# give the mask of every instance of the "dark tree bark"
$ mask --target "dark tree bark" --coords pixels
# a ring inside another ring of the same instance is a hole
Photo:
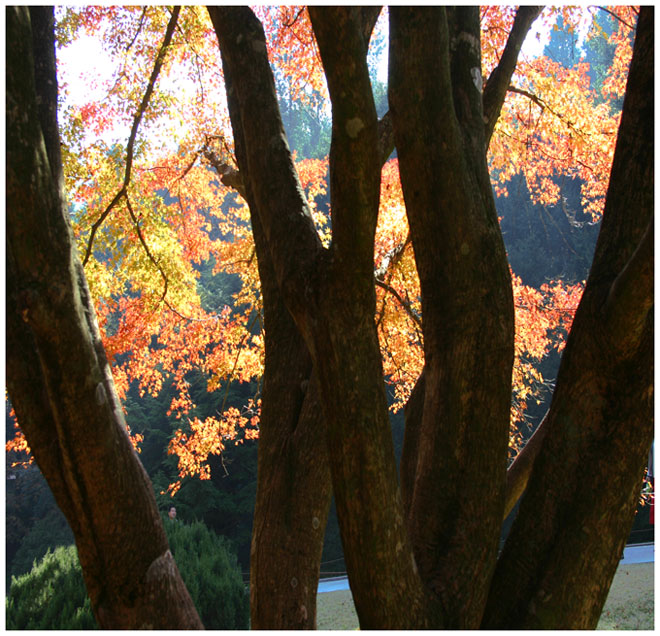
[[[307,347],[281,297],[251,188],[242,136],[235,134],[235,151],[243,171],[230,180],[222,179],[228,186],[236,188],[249,203],[260,276],[265,328],[265,369],[263,381],[263,405],[260,421],[260,447],[251,557],[251,627],[257,629],[314,629],[316,625],[316,597],[324,535],[331,495],[330,473],[326,454],[318,386]],[[234,129],[241,131],[240,115],[231,86],[231,76],[225,75]],[[208,12],[215,25],[222,19],[217,9],[211,6]]]
[[[316,627],[316,597],[324,535],[331,495],[330,473],[326,453],[318,385],[307,348],[286,308],[282,304],[253,205],[251,206],[264,309],[265,355],[258,463],[257,497],[255,506],[251,558],[251,625],[253,629],[312,629]]]
[[[216,25],[227,75],[232,79],[233,125],[245,152],[238,164],[251,185],[253,214],[263,229],[263,254],[272,259],[274,277],[283,300],[307,346],[319,380],[331,469],[351,584],[362,627],[480,627],[486,602],[498,585],[491,584],[502,517],[526,479],[539,448],[562,465],[549,440],[556,407],[524,456],[528,465],[506,474],[506,450],[512,357],[513,313],[508,269],[487,175],[486,151],[492,130],[489,122],[499,112],[513,67],[508,54],[489,79],[487,99],[481,95],[478,16],[474,9],[391,10],[391,109],[386,122],[376,125],[363,72],[364,38],[359,29],[358,9],[312,9],[311,18],[325,68],[333,107],[333,143],[331,157],[333,244],[327,251],[319,245],[297,182],[280,123],[260,26],[249,11],[219,10]],[[381,388],[363,377],[379,372],[373,325],[372,243],[375,220],[374,157],[381,160],[388,145],[377,137],[392,121],[422,292],[426,365],[407,410],[407,428],[401,480],[406,500],[402,503],[392,473]],[[631,241],[633,250],[618,267],[605,304],[612,331],[638,334],[641,354],[617,376],[617,383],[635,367],[647,379],[650,367],[649,342],[651,229]],[[506,50],[516,52],[538,9],[522,9]],[[617,517],[628,527],[640,480],[630,481],[628,507]],[[632,475],[648,449],[647,438],[620,474]],[[642,316],[620,310],[622,298],[642,306]],[[577,625],[567,603],[559,625]],[[612,525],[612,534],[625,540],[625,527]],[[628,396],[616,408],[625,413],[634,400]],[[648,408],[631,419],[650,421]],[[501,625],[519,625],[511,615]],[[648,172],[640,182],[650,183]]]
[[[444,626],[456,629],[478,627],[496,557],[505,483],[513,354],[513,306],[509,270],[490,185],[486,161],[487,144],[482,105],[478,8],[396,8],[390,10],[390,64],[389,97],[404,196],[421,287],[425,358],[423,407],[419,426],[406,428],[406,452],[415,452],[414,458],[404,458],[409,501],[408,522],[421,577],[441,600],[447,617]],[[484,484],[488,484],[489,497],[484,497]]]
[[[654,136],[653,7],[642,7],[640,15],[602,225],[590,275],[563,354],[545,434],[520,510],[497,568],[483,626],[506,628],[595,629],[631,526],[653,433],[653,164]]]
[[[521,8],[500,63],[482,93],[478,9],[465,7],[390,9],[390,113],[378,123],[366,65],[367,44],[378,11],[370,7],[315,7],[309,11],[329,86],[333,120],[330,171],[333,243],[326,249],[320,243],[294,167],[279,113],[262,25],[247,7],[212,7],[208,9],[221,49],[242,191],[250,207],[264,300],[266,359],[251,584],[253,628],[306,628],[315,626],[315,598],[323,536],[332,480],[351,588],[362,628],[594,627],[630,526],[652,432],[653,178],[653,9],[642,10],[604,220],[592,270],[565,352],[552,405],[540,434],[527,452],[528,467],[506,473],[513,334],[511,283],[487,172],[486,152],[521,43],[539,8]],[[27,9],[8,9],[7,104],[8,387],[35,456],[74,530],[94,611],[103,627],[194,627],[200,624],[170,556],[147,478],[131,448],[102,349],[88,292],[66,219],[53,95],[57,96],[52,40],[52,12],[35,9],[33,33]],[[381,164],[392,146],[391,133],[396,143],[413,247],[421,284],[426,365],[408,405],[400,490],[389,426],[376,328],[373,256]],[[497,546],[508,493],[530,481],[504,554],[497,560]]]
[[[347,564],[358,598],[358,612],[363,625],[401,626],[400,602],[416,584],[419,609],[424,595],[408,550],[402,516],[374,322],[373,241],[377,211],[380,161],[377,149],[377,124],[366,66],[366,46],[357,10],[324,11],[312,17],[326,68],[336,68],[335,77],[328,71],[335,114],[331,155],[333,224],[333,247],[326,251],[319,243],[295,174],[281,124],[261,26],[248,9],[211,9],[222,52],[225,76],[229,77],[239,113],[231,112],[235,136],[243,141],[246,155],[240,171],[249,181],[254,199],[251,205],[259,216],[281,295],[310,351],[320,383],[331,469]],[[353,56],[360,60],[347,77],[343,74],[343,63]],[[420,626],[427,619],[420,610]],[[359,567],[367,560],[371,568]],[[339,33],[340,42],[330,42]]]
[[[267,244],[257,211],[258,207],[247,172],[244,141],[241,135],[240,113],[235,103],[231,74],[226,73],[225,78],[235,134],[235,151],[242,169],[240,193],[249,203],[258,264],[263,303],[265,336],[265,355],[258,463],[257,491],[252,538],[251,561],[251,625],[253,629],[314,629],[316,625],[316,597],[324,535],[331,496],[331,483],[324,438],[318,385],[306,345],[281,298]],[[209,12],[214,25],[221,19],[216,8],[210,7]]]
[[[131,445],[99,335],[95,315],[72,235],[62,188],[62,175],[56,115],[57,85],[55,68],[52,8],[7,7],[7,383],[11,401],[35,458],[73,530],[93,611],[102,628],[199,628],[203,627],[170,553],[149,480]]]

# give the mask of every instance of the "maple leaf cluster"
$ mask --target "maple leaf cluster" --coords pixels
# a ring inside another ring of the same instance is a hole
[[[496,193],[507,196],[506,184],[514,174],[523,173],[534,201],[543,204],[555,204],[561,199],[556,177],[561,174],[581,181],[583,209],[596,221],[601,217],[607,190],[621,111],[614,105],[624,94],[628,68],[632,55],[632,34],[637,10],[633,7],[616,7],[607,10],[618,18],[617,28],[608,41],[616,45],[613,63],[608,69],[601,92],[592,87],[588,73],[591,67],[581,59],[568,69],[544,55],[530,60],[520,59],[490,145],[489,159],[493,186]],[[482,12],[482,19],[496,46],[484,45],[486,70],[495,64],[502,33],[513,20],[508,11],[498,12],[491,9]],[[561,14],[566,29],[575,31],[585,19],[585,9],[573,7],[545,10],[541,17],[541,21],[555,20],[558,10]],[[586,37],[598,37],[601,32],[593,25]]]
[[[263,332],[259,280],[247,205],[225,177],[236,170],[218,45],[206,11],[201,7],[183,7],[178,15],[164,7],[107,7],[58,8],[57,38],[61,52],[84,36],[100,41],[112,71],[107,77],[91,68],[85,76],[88,92],[70,94],[66,64],[58,68],[62,80],[60,122],[66,186],[74,228],[118,394],[123,399],[134,382],[142,394],[158,395],[166,382],[176,389],[168,414],[182,421],[167,450],[178,457],[180,479],[193,475],[209,479],[208,457],[221,454],[227,444],[258,436],[259,397],[241,406],[220,404],[217,415],[202,420],[191,415],[195,408],[187,378],[193,370],[205,375],[210,392],[234,382],[258,381],[263,371]],[[609,101],[623,94],[627,65],[631,56],[629,31],[622,25],[611,39],[617,45],[615,61],[599,96],[590,87],[585,63],[566,69],[544,57],[521,61],[490,147],[489,158],[495,191],[504,193],[507,180],[522,171],[536,200],[552,204],[561,195],[552,177],[562,173],[582,179],[585,208],[597,218],[607,186],[618,121]],[[374,266],[377,298],[377,322],[385,375],[394,395],[393,411],[403,407],[423,366],[420,289],[396,162],[394,158],[383,166]],[[511,422],[523,422],[529,399],[539,400],[545,382],[536,365],[552,348],[561,349],[583,286],[553,282],[536,291],[512,276],[517,317]],[[297,6],[259,6],[256,11],[267,33],[270,60],[283,98],[325,108],[328,92],[307,11]],[[327,191],[328,159],[300,159],[295,164],[322,242],[329,246],[332,236]],[[481,9],[484,78],[497,64],[516,13],[511,7],[488,7]],[[240,288],[224,307],[204,308],[199,285],[201,266],[213,259],[213,273],[238,276]],[[7,450],[29,450],[20,433],[7,444]],[[566,21],[575,23],[579,10],[563,10]],[[520,443],[520,429],[512,427],[512,446]],[[633,21],[626,8],[613,9]],[[180,488],[180,480],[170,486],[171,495]],[[174,22],[168,42],[163,35]],[[136,447],[142,436],[132,435]]]

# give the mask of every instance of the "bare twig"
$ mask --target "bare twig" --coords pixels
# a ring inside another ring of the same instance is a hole
[[[126,193],[125,198],[127,209],[132,220],[139,240],[147,256],[159,271],[164,282],[164,288],[159,303],[165,301],[169,282],[168,278],[160,264],[155,258],[151,252],[145,240],[141,230],[139,222],[132,207],[129,196]]]
[[[305,8],[304,5],[297,13],[290,23],[283,23],[284,27],[290,28],[296,23],[300,16],[303,12]]]
[[[142,29],[143,24],[146,13],[147,7],[143,7],[136,32],[130,43],[126,46],[126,52],[128,52],[131,48],[137,39]]]
[[[635,30],[635,27],[627,22],[607,8],[602,6],[598,6],[597,8],[613,17],[614,18],[632,30]]]
[[[409,302],[402,298],[400,294],[392,286],[376,277],[375,282],[376,285],[384,289],[394,296],[409,316],[419,328],[422,328],[421,319],[412,308]]]

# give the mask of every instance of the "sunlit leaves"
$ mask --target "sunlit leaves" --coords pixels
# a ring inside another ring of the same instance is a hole
[[[553,178],[560,174],[580,179],[582,183],[582,201],[584,210],[596,220],[601,216],[609,178],[620,114],[611,102],[623,94],[628,67],[632,54],[629,25],[635,24],[634,12],[628,7],[621,11],[629,18],[626,24],[620,22],[618,30],[612,39],[617,42],[615,63],[610,67],[601,96],[590,84],[589,65],[577,59],[569,69],[544,56],[531,60],[520,61],[491,142],[489,156],[494,188],[499,193],[506,193],[505,183],[517,172],[524,174],[533,197],[539,203],[554,204],[559,200],[559,190]],[[590,16],[582,9],[563,7],[560,13],[567,28],[575,28]],[[490,7],[483,16],[493,22],[498,11]],[[502,26],[511,19],[503,9]],[[590,29],[589,37],[601,37],[596,29]],[[500,34],[501,29],[490,27],[494,35]],[[554,17],[545,12],[542,19],[549,20]]]
[[[515,357],[512,384],[513,394],[511,415],[513,424],[520,424],[526,421],[526,412],[530,399],[539,403],[545,396],[544,387],[547,381],[537,369],[537,364],[553,349],[562,351],[584,288],[584,284],[567,285],[560,281],[542,285],[540,290],[522,284],[521,279],[512,273],[516,326],[514,346]]]
[[[210,151],[225,165],[236,168],[217,41],[203,7],[183,7],[159,76],[136,137],[131,174],[124,194],[99,227],[85,268],[119,395],[123,398],[133,382],[142,394],[158,394],[167,382],[176,388],[169,415],[181,422],[168,450],[179,457],[179,475],[209,478],[208,457],[220,454],[227,442],[257,436],[259,404],[219,405],[215,417],[197,418],[188,380],[192,371],[206,376],[209,391],[260,378],[263,370],[263,332],[259,278],[247,206],[238,193],[225,186],[209,162]],[[81,9],[58,8],[58,40],[63,60],[68,46],[83,36],[101,43],[104,54],[90,58],[85,91],[71,91],[77,79],[63,62],[58,70],[63,88],[60,121],[66,184],[76,238],[82,256],[86,251],[92,228],[123,186],[128,137],[171,14],[167,7],[88,6]],[[598,95],[590,83],[587,65],[579,60],[569,69],[545,57],[520,61],[491,143],[489,158],[495,189],[502,192],[511,176],[522,171],[536,200],[549,204],[560,196],[554,177],[559,174],[582,179],[584,208],[598,218],[606,190],[619,118],[612,104],[623,94],[631,49],[630,28],[637,18],[632,7],[610,9],[620,20],[610,40],[616,47],[615,60]],[[404,406],[424,364],[419,283],[398,175],[396,159],[383,166],[374,258],[377,324],[386,381],[391,384],[394,411]],[[541,398],[546,380],[538,371],[538,362],[553,348],[561,349],[582,289],[554,282],[536,290],[525,286],[513,275],[516,327],[512,422],[523,423],[527,405]],[[323,112],[326,95],[325,80],[306,9],[294,6],[260,6],[256,10],[264,26],[281,99],[304,102]],[[326,208],[328,160],[297,158],[296,167],[323,245],[331,246],[330,210]],[[487,78],[498,63],[516,12],[513,7],[482,7],[482,74]],[[201,301],[198,286],[201,267],[212,257],[216,274],[238,276],[241,285],[229,304],[210,307]],[[552,25],[560,11],[565,24],[576,27],[590,15],[582,9],[545,10],[541,19]],[[24,450],[22,438],[16,438],[15,449]]]
[[[178,430],[169,444],[168,453],[176,455],[178,459],[179,480],[169,485],[168,491],[173,496],[180,488],[182,479],[189,476],[196,476],[203,480],[210,480],[210,468],[208,464],[209,456],[221,454],[225,447],[225,442],[229,439],[235,439],[238,431],[243,431],[237,442],[257,438],[260,403],[250,400],[244,409],[240,412],[236,407],[231,407],[224,412],[221,417],[210,417],[203,420],[196,418],[189,420],[189,431]]]
[[[272,6],[260,5],[254,10],[264,26],[269,49],[269,59],[276,74],[285,78],[289,94],[281,97],[294,101],[300,100],[306,103],[312,103],[327,97],[327,88],[319,53],[313,33],[307,10],[304,6]]]

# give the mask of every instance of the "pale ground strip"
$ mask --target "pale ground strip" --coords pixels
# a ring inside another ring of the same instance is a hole
[[[618,569],[612,584],[608,598],[598,625],[598,629],[611,630],[654,630],[654,562],[637,564],[622,564]],[[359,628],[350,590],[341,590],[320,594],[317,598],[317,625],[319,630],[355,630]]]

